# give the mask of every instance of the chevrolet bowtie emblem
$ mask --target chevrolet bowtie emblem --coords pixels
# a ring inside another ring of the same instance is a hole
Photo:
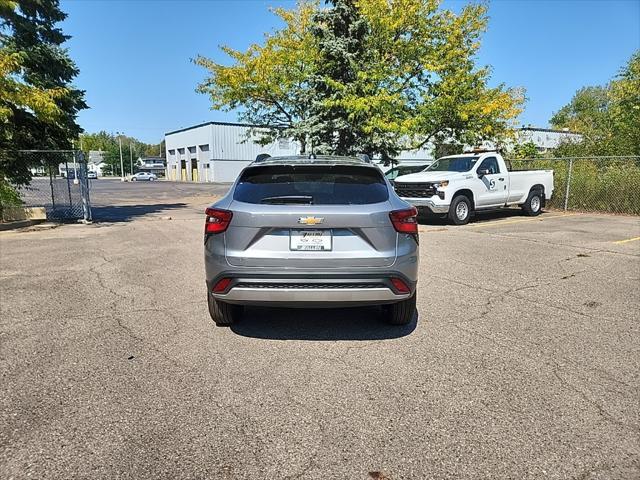
[[[308,225],[315,225],[323,223],[324,219],[323,217],[319,217],[310,216],[306,217],[301,217],[297,220],[299,224]]]

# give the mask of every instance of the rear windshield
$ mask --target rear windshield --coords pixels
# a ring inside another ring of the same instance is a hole
[[[234,191],[234,199],[243,202],[257,204],[298,204],[331,205],[370,204],[388,201],[388,189],[380,171],[370,167],[324,165],[320,166],[297,166],[275,165],[273,166],[254,167],[244,171]]]

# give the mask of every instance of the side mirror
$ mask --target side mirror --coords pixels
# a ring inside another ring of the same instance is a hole
[[[489,170],[487,169],[479,169],[477,172],[478,178],[480,178],[484,177],[484,176],[489,174]]]

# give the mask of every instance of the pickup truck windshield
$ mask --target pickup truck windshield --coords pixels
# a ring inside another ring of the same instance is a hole
[[[467,156],[463,157],[456,157],[442,158],[434,162],[431,166],[426,169],[426,171],[441,171],[462,172],[466,172],[472,169],[479,157],[478,156],[470,157]]]

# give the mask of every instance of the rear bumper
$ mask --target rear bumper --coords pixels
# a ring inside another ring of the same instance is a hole
[[[293,275],[289,274],[248,276],[240,273],[224,272],[214,279],[207,282],[208,292],[215,299],[233,304],[243,305],[297,307],[301,308],[312,307],[332,307],[391,304],[409,298],[415,293],[416,283],[397,272],[373,275],[368,274],[358,275]],[[399,292],[391,282],[391,278],[398,278],[408,286],[410,291],[406,293]],[[230,278],[231,282],[223,292],[213,293],[214,286],[223,278]]]

